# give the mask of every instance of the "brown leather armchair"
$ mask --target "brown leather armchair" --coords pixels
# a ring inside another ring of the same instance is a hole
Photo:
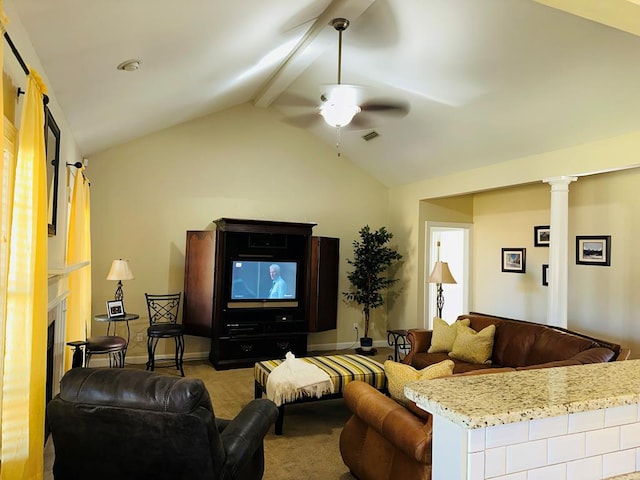
[[[431,480],[432,448],[432,416],[410,404],[411,411],[364,382],[360,381],[352,381],[346,385],[343,393],[345,403],[353,414],[346,424],[340,436],[340,449],[343,460],[354,476],[361,480],[416,479]]]
[[[209,395],[202,381],[198,379],[178,377],[132,369],[104,369],[76,368],[67,372],[61,382],[61,392],[47,405],[47,420],[52,433],[55,452],[53,471],[56,480],[84,478],[111,480],[121,478],[133,480],[142,479],[261,479],[264,471],[263,439],[279,413],[274,403],[268,400],[253,400],[232,420],[215,419]]]

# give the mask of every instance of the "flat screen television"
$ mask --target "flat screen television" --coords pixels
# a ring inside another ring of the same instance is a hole
[[[254,260],[234,259],[231,266],[231,287],[229,300],[234,302],[239,301],[289,301],[297,299],[298,265],[295,261]]]

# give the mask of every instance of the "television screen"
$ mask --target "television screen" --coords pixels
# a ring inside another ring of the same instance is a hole
[[[292,261],[277,261],[233,260],[231,272],[231,300],[262,300],[285,299],[292,300],[296,298],[297,271],[297,263]]]

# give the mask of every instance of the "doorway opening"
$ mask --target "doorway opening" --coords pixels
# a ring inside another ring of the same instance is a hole
[[[426,222],[425,249],[425,279],[428,277],[436,261],[447,262],[456,284],[442,284],[443,290],[444,304],[442,310],[442,318],[450,324],[460,315],[469,312],[470,299],[471,295],[470,282],[471,248],[472,224],[466,224],[439,222]],[[433,325],[433,318],[438,315],[437,306],[437,285],[425,282],[424,289],[425,302],[423,328],[432,329]]]

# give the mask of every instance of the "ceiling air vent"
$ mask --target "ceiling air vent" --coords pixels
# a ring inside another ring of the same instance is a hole
[[[365,141],[369,141],[379,136],[379,135],[376,131],[372,131],[368,133],[362,136],[362,137]]]

